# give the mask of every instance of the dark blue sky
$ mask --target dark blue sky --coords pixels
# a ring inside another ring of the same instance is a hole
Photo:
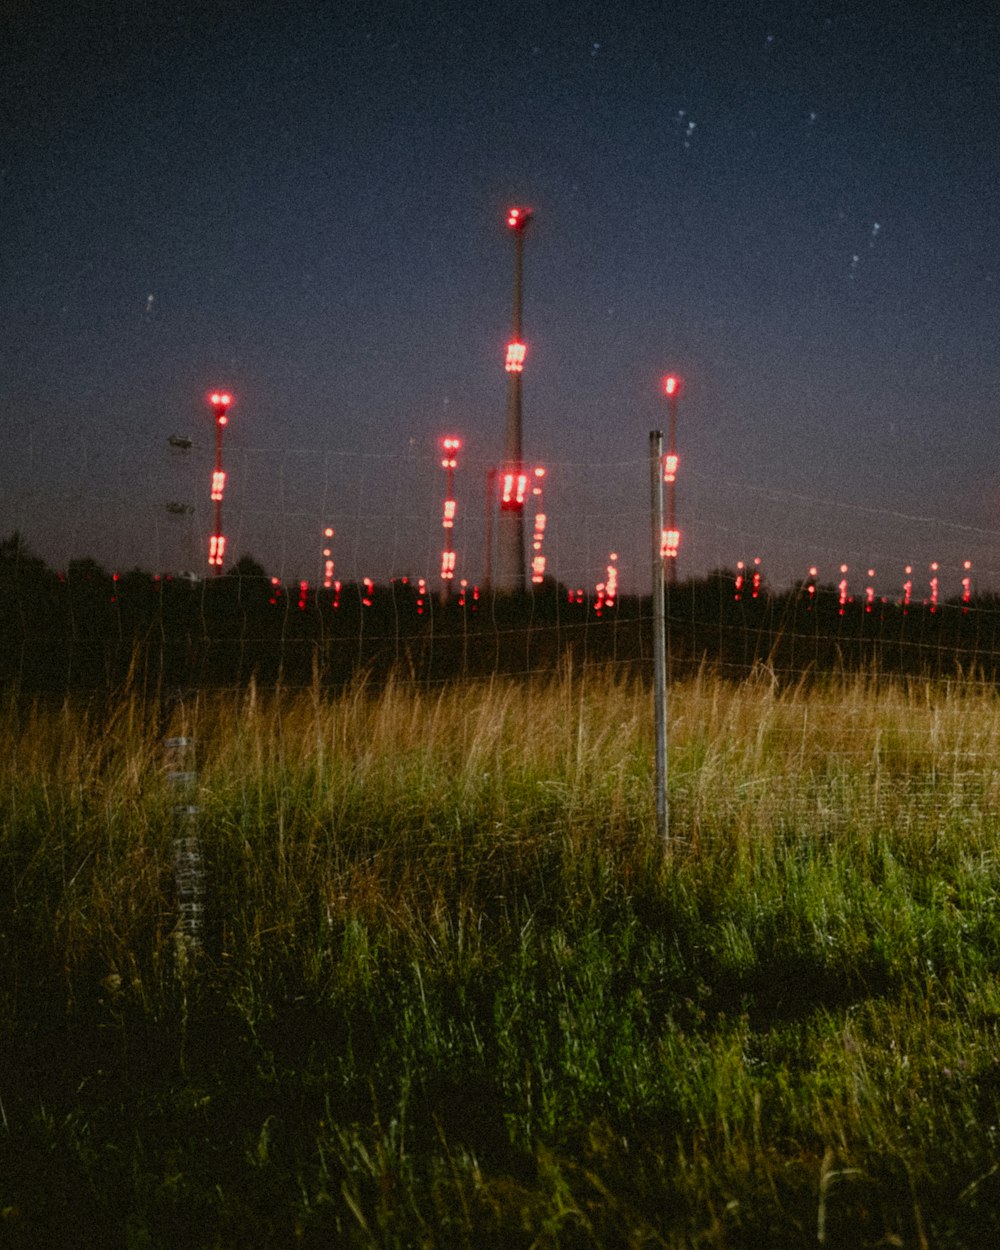
[[[227,437],[226,527],[233,556],[249,551],[286,578],[316,575],[322,524],[334,524],[339,575],[434,574],[441,540],[436,435],[456,432],[467,441],[458,472],[460,572],[482,575],[483,472],[502,456],[512,253],[503,212],[514,201],[536,209],[525,248],[525,456],[548,467],[549,567],[570,582],[599,580],[609,550],[620,550],[625,587],[648,588],[648,432],[667,421],[657,384],[668,369],[685,376],[680,414],[682,574],[760,554],[779,585],[816,563],[830,581],[842,560],[894,590],[906,562],[942,561],[954,590],[962,558],[973,558],[979,583],[1000,586],[996,461],[1000,20],[983,5],[898,3],[460,4],[59,4],[4,8],[0,85],[0,310],[0,532],[16,527],[54,564],[88,553],[110,566],[203,567],[212,427],[204,393],[223,384],[238,395]],[[199,507],[190,531],[163,506],[183,498]],[[167,448],[171,433],[191,434],[199,445],[187,458]]]

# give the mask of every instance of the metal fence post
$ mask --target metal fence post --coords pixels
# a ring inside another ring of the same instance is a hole
[[[669,813],[667,791],[668,769],[667,742],[667,701],[663,534],[663,506],[662,431],[651,431],[650,436],[650,464],[652,531],[652,583],[655,749],[655,775],[657,832],[665,850],[669,850]]]
[[[205,884],[199,827],[199,807],[192,802],[196,792],[197,776],[194,766],[194,739],[187,737],[173,737],[164,739],[168,783],[175,799],[173,811],[174,834],[173,845],[175,889],[178,911],[178,920],[175,935],[177,954],[181,965],[202,950]]]

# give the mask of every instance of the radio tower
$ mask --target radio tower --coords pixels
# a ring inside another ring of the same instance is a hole
[[[522,435],[522,375],[526,349],[522,336],[522,280],[524,235],[533,214],[530,209],[513,206],[508,212],[507,225],[513,233],[515,250],[512,333],[507,349],[505,366],[508,376],[508,397],[498,532],[498,557],[497,584],[501,591],[522,593],[526,588],[526,572],[524,542],[524,504],[527,482],[523,464]]]
[[[216,576],[222,575],[225,551],[226,539],[222,531],[222,504],[226,480],[226,475],[222,467],[222,444],[224,427],[228,424],[228,410],[232,402],[231,393],[217,391],[210,395],[209,400],[214,411],[216,426],[216,448],[215,467],[213,473],[211,498],[214,504],[214,529],[209,540],[209,566],[213,568]]]
[[[441,466],[447,472],[447,489],[443,512],[444,547],[442,553],[440,574],[443,584],[441,596],[442,603],[447,603],[455,571],[455,555],[452,538],[457,506],[454,496],[454,475],[457,464],[457,454],[461,447],[461,440],[453,436],[445,436],[438,441],[442,455]]]
[[[677,560],[680,537],[676,516],[676,478],[679,461],[676,445],[677,406],[680,388],[680,378],[669,374],[663,381],[664,392],[668,399],[669,410],[668,449],[663,459],[664,481],[668,486],[667,513],[667,527],[664,535],[663,548],[666,564],[666,579],[669,586],[675,585],[677,578]]]

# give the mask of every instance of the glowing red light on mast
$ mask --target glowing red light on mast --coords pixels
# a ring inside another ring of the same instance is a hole
[[[335,534],[333,527],[327,525],[323,531],[324,544],[322,549],[323,561],[323,589],[332,589],[334,584],[335,563],[333,559],[331,541]]]
[[[220,572],[224,561],[226,541],[226,536],[219,534],[212,534],[209,540],[209,565],[214,567]]]
[[[211,499],[214,504],[214,534],[210,537],[209,564],[217,575],[221,574],[226,540],[222,533],[222,503],[226,480],[226,475],[222,467],[222,450],[223,428],[228,424],[228,410],[233,401],[233,395],[226,391],[218,390],[212,392],[208,398],[214,412],[216,425],[216,454],[212,482]]]
[[[604,587],[605,606],[614,607],[617,594],[618,572],[617,566],[618,552],[611,552],[609,556],[609,562],[606,568],[606,580]]]
[[[664,376],[662,389],[668,400],[669,418],[667,449],[662,461],[663,481],[668,485],[666,525],[668,533],[678,535],[673,542],[664,546],[667,563],[665,571],[668,586],[676,585],[677,574],[677,551],[679,539],[676,511],[676,482],[679,460],[677,449],[677,421],[680,380],[675,374]]]
[[[441,561],[440,576],[445,585],[443,593],[446,598],[455,575],[456,557],[452,545],[452,530],[454,526],[457,509],[457,504],[454,495],[454,475],[457,464],[457,455],[462,445],[462,440],[454,436],[445,436],[438,441],[442,454],[441,465],[447,472],[447,491],[444,503],[442,525],[445,532],[445,542]]]
[[[662,531],[661,554],[664,558],[671,559],[676,559],[678,551],[680,538],[680,532],[676,529],[665,529]]]
[[[501,508],[505,510],[519,510],[523,509],[527,486],[527,475],[523,473],[515,473],[507,472],[502,475]]]
[[[547,520],[542,501],[543,484],[546,473],[545,467],[539,466],[534,469],[535,484],[531,492],[535,505],[534,529],[532,543],[533,554],[531,564],[532,574],[531,579],[533,584],[543,584],[546,566],[546,557],[542,552],[544,536]]]

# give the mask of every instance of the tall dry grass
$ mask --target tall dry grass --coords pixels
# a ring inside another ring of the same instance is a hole
[[[14,1058],[0,1077],[0,1109],[11,1159],[59,1157],[92,1219],[116,1228],[111,1191],[138,1210],[146,1244],[170,1244],[170,1229],[202,1212],[214,1244],[283,1244],[313,1234],[346,1244],[661,1245],[958,1244],[989,1232],[1000,1121],[1000,698],[972,680],[932,684],[857,677],[784,687],[763,671],[737,685],[705,672],[669,690],[671,845],[655,837],[651,695],[638,679],[569,667],[551,680],[420,687],[400,677],[335,693],[248,688],[153,706],[125,693],[111,704],[5,705],[0,712],[0,1041]],[[194,738],[207,904],[204,952],[193,962],[178,959],[172,788],[164,772],[164,737]],[[44,1225],[41,1181],[15,1190],[35,1233]]]

